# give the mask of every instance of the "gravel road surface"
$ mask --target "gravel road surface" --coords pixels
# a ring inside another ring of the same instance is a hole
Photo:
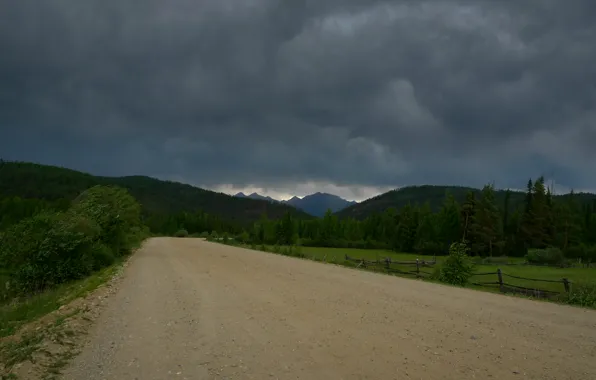
[[[187,379],[425,379],[541,379],[596,379],[596,312],[587,310],[404,279],[206,242],[198,239],[153,238],[131,260],[117,293],[113,294],[89,335],[87,344],[65,372],[65,379],[116,379],[120,380]]]

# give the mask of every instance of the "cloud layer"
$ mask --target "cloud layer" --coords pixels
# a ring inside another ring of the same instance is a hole
[[[378,190],[410,184],[461,184],[478,186],[493,180],[500,187],[522,187],[530,176],[547,175],[568,188],[596,189],[596,87],[596,3],[590,1],[527,0],[488,2],[438,0],[414,1],[315,0],[293,1],[257,0],[88,1],[58,0],[25,1],[3,3],[0,21],[0,154],[3,158],[40,161],[108,175],[145,174],[231,191],[248,188],[264,189],[273,194],[292,194],[320,189],[332,189],[349,198],[363,198]]]

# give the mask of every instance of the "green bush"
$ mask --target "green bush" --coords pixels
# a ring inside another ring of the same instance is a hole
[[[571,285],[571,290],[567,297],[565,301],[570,304],[585,307],[596,308],[596,283],[592,282],[576,282]]]
[[[91,252],[93,260],[93,270],[98,270],[105,267],[109,266],[115,262],[115,258],[114,254],[111,249],[107,246],[101,243],[97,243],[92,246]]]
[[[439,281],[453,285],[464,286],[467,284],[469,279],[474,273],[474,263],[468,255],[468,249],[466,243],[453,243],[450,247],[449,254],[441,266],[440,270]]]
[[[175,233],[175,237],[188,237],[188,231],[185,229],[180,229]]]
[[[100,229],[96,224],[79,214],[68,212],[57,214],[43,213],[21,222],[9,231],[7,241],[3,242],[3,249],[6,266],[13,269],[11,283],[20,294],[37,292],[58,284],[87,276],[94,268],[92,249],[94,242],[100,235]]]
[[[65,282],[82,278],[88,275],[93,271],[114,263],[115,257],[126,254],[148,235],[148,230],[140,222],[140,206],[124,189],[96,186],[82,193],[73,203],[72,207],[65,212],[59,213],[43,212],[22,221],[3,233],[2,242],[0,246],[0,261],[4,270],[10,273],[10,286],[15,295],[35,293]]]
[[[202,232],[199,236],[199,237],[204,238],[209,238],[209,233],[206,231]]]
[[[440,281],[441,279],[441,266],[439,265],[435,265],[432,272],[429,276],[428,279],[434,281]]]
[[[127,254],[133,247],[129,238],[133,229],[141,227],[141,208],[138,202],[124,189],[111,186],[95,186],[83,192],[74,201],[70,211],[81,215],[96,223],[100,228],[100,233],[99,240],[111,248],[114,253],[119,256]]]
[[[250,243],[250,236],[247,231],[243,231],[241,234],[236,237],[236,240],[243,244],[246,244]]]
[[[527,261],[531,264],[544,265],[562,265],[565,261],[565,257],[563,253],[559,248],[552,248],[540,249],[533,249],[529,250],[526,256]]]

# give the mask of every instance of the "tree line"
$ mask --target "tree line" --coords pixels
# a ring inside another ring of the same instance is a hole
[[[531,249],[558,248],[567,258],[579,258],[596,261],[596,198],[590,203],[581,203],[573,193],[567,196],[555,198],[542,177],[528,182],[524,203],[518,206],[510,203],[512,191],[507,191],[502,204],[497,204],[494,186],[485,185],[478,196],[470,190],[463,202],[456,201],[452,194],[447,193],[439,210],[434,212],[428,203],[418,204],[407,204],[399,209],[391,207],[382,212],[375,213],[361,221],[351,218],[339,218],[328,211],[323,218],[315,220],[296,220],[289,214],[279,220],[269,220],[265,216],[245,235],[245,239],[256,244],[299,244],[310,246],[372,248],[383,248],[406,252],[417,252],[423,254],[447,254],[452,243],[465,241],[472,256],[526,256]]]
[[[12,295],[41,291],[67,281],[83,277],[125,255],[147,235],[185,236],[190,235],[214,236],[232,236],[248,244],[291,245],[354,248],[379,248],[438,255],[447,254],[452,243],[465,242],[470,256],[546,256],[534,250],[556,249],[559,257],[596,261],[596,200],[581,203],[573,193],[563,197],[554,197],[541,178],[529,180],[523,204],[511,205],[511,192],[507,192],[502,202],[496,202],[494,186],[486,185],[478,195],[471,190],[460,203],[447,191],[440,209],[432,210],[428,202],[407,204],[399,208],[392,207],[359,220],[352,218],[340,218],[328,211],[322,219],[303,219],[300,214],[288,212],[280,219],[269,219],[265,212],[260,219],[251,225],[209,214],[198,209],[186,211],[146,210],[126,189],[115,186],[92,186],[73,200],[64,198],[42,199],[13,196],[0,197],[0,282],[8,282]]]

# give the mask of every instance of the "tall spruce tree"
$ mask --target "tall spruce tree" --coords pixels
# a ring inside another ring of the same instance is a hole
[[[503,232],[501,215],[496,204],[494,189],[492,185],[485,185],[481,193],[481,198],[477,205],[475,216],[475,220],[477,224],[477,239],[474,245],[478,254],[487,254],[492,257],[493,253],[502,249],[502,236]]]

